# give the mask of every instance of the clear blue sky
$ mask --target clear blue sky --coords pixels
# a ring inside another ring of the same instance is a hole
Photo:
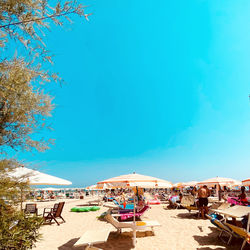
[[[63,77],[66,83],[63,87],[54,84],[48,89],[55,98],[56,108],[50,121],[54,130],[46,134],[56,139],[56,145],[46,152],[33,154],[19,153],[18,158],[39,165],[41,171],[71,180],[74,186],[87,186],[103,179],[135,171],[139,173],[159,177],[175,182],[179,181],[202,180],[209,177],[222,176],[235,178],[241,180],[250,176],[250,105],[248,96],[250,92],[250,0],[229,0],[213,1],[209,0],[149,1],[86,0],[85,4],[91,6],[85,11],[94,13],[88,21],[72,17],[75,23],[71,26],[67,24],[64,29],[54,27],[47,37],[47,46],[55,56],[53,69]]]

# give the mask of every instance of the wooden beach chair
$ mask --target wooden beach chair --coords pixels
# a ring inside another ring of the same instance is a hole
[[[51,223],[53,219],[57,224],[58,226],[60,225],[58,221],[56,220],[59,218],[61,218],[65,223],[65,221],[62,216],[62,212],[65,202],[60,202],[55,204],[54,203],[54,207],[49,209],[47,208],[44,209],[43,217],[45,221],[46,222],[47,222]]]
[[[33,214],[37,215],[38,213],[37,204],[33,203],[27,203],[25,206],[24,211],[23,209],[24,213],[29,214]]]

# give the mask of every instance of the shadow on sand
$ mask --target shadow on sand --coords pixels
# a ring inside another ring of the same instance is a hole
[[[228,248],[222,247],[224,248],[220,247],[213,248],[209,247],[200,247],[202,248],[197,248],[197,250],[224,250]]]
[[[124,232],[120,234],[116,232],[111,232],[107,241],[108,242],[98,244],[94,244],[94,246],[100,248],[104,250],[129,250],[133,248],[132,231],[128,232]],[[74,245],[77,241],[80,238],[74,238],[57,248],[60,250],[80,250],[85,249],[82,247],[74,247]],[[154,236],[154,233],[151,231],[145,231],[143,232],[137,231],[136,236],[137,238],[148,237]]]
[[[198,217],[198,213],[189,212],[186,210],[188,212],[183,213],[179,213],[173,218],[186,219],[201,219]]]
[[[66,243],[58,247],[59,250],[62,250],[75,249],[73,245],[77,242],[79,238],[74,238],[72,239]]]
[[[198,242],[201,247],[196,249],[199,250],[210,250],[214,249],[219,250],[225,249],[232,250],[236,250],[241,248],[242,240],[240,239],[233,239],[231,243],[228,245],[224,243],[223,242],[219,237],[219,232],[217,228],[213,227],[209,227],[209,228],[211,231],[212,232],[208,234],[203,236],[197,235],[193,235],[194,239]],[[227,241],[228,239],[228,234],[227,236],[223,236],[224,240]],[[213,247],[213,248],[209,246],[218,246],[215,248]],[[246,247],[244,250],[250,249]]]

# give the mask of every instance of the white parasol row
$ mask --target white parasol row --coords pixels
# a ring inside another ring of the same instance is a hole
[[[242,182],[237,180],[235,180],[231,178],[217,177],[213,177],[215,178],[211,178],[197,183],[197,185],[201,186],[202,185],[206,185],[211,186],[215,185],[226,186],[237,186],[242,185]]]

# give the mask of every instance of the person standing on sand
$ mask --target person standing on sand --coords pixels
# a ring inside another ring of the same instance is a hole
[[[198,190],[199,207],[200,212],[203,219],[205,219],[205,214],[209,213],[208,212],[208,197],[210,196],[210,192],[206,185],[205,185]]]

